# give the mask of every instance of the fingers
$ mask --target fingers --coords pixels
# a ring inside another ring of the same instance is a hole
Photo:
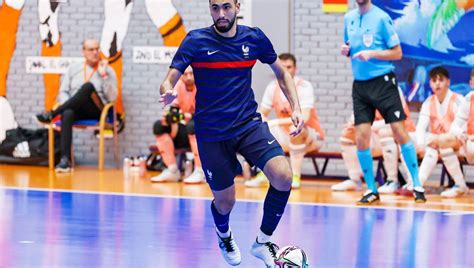
[[[291,130],[290,134],[293,138],[294,137],[300,134],[302,131],[304,127],[304,122],[298,118],[297,117],[294,121],[294,124],[295,128],[292,132]]]

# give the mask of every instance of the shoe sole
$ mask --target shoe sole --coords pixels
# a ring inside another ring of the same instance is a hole
[[[331,191],[338,192],[354,191],[357,191],[357,189],[353,188],[355,189],[332,189],[331,187]]]
[[[418,204],[422,203],[426,203],[427,200],[425,199],[426,200],[420,199],[415,199],[415,203],[420,203]]]
[[[189,184],[200,184],[205,183],[205,181],[193,182],[182,181],[184,182],[182,183]]]
[[[62,169],[64,168],[56,168],[55,171],[57,173],[70,173],[72,170],[72,168]]]
[[[37,117],[35,116],[37,115],[33,115],[32,118],[36,123],[42,126],[49,125],[47,124],[51,124],[51,122],[43,122],[39,121]]]
[[[365,202],[357,201],[356,204],[359,205],[370,205],[380,202],[380,199],[377,199],[371,202]]]

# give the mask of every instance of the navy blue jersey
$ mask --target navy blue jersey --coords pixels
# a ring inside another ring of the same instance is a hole
[[[193,69],[197,90],[196,97],[195,130],[197,138],[203,141],[218,141],[233,138],[261,122],[261,118],[257,111],[257,105],[253,91],[251,87],[252,78],[251,71],[257,59],[264,63],[271,64],[276,61],[277,56],[270,41],[260,29],[237,25],[237,34],[230,38],[220,36],[212,26],[205,28],[190,31],[181,44],[169,68],[174,68],[183,73],[190,64]]]

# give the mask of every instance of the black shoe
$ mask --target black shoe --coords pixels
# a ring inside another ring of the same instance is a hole
[[[59,160],[61,161],[56,165],[55,170],[56,172],[61,173],[67,173],[71,171],[71,165],[69,159],[67,157],[63,157]]]
[[[368,205],[380,200],[379,194],[377,192],[375,193],[369,190],[369,191],[366,192],[362,198],[358,201],[357,202],[358,205]]]
[[[41,123],[42,123],[46,124],[51,122],[53,118],[51,112],[44,112],[36,115],[35,119]]]
[[[424,190],[420,187],[415,187],[413,191],[413,195],[414,197],[415,203],[425,203],[427,200],[425,196],[425,194]]]

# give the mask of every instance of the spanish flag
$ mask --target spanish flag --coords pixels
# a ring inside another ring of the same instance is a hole
[[[323,0],[323,12],[330,13],[343,13],[348,11],[348,0]]]

